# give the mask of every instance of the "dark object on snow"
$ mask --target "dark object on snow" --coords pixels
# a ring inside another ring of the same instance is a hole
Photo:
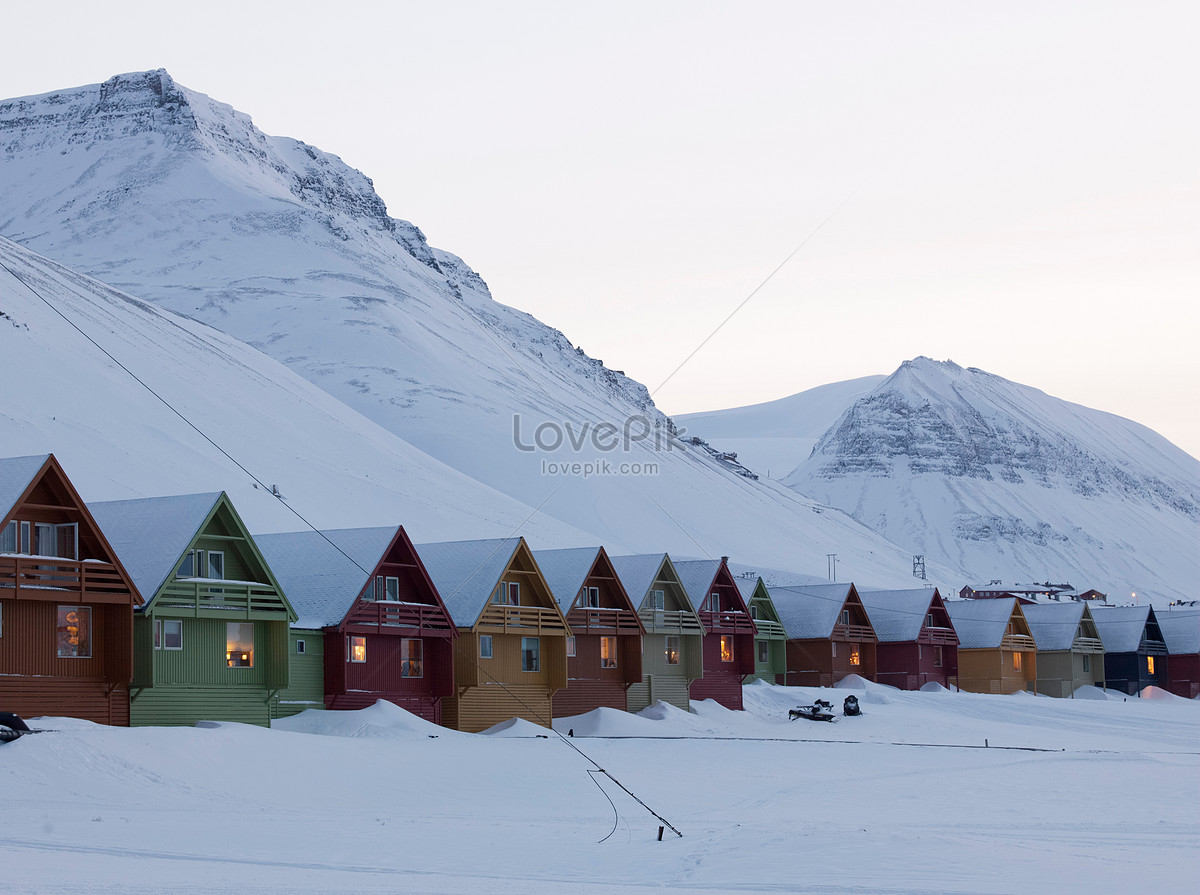
[[[843,702],[843,714],[846,716],[860,716],[862,712],[857,699],[854,695],[848,695]]]
[[[0,743],[5,743],[13,740],[27,733],[33,732],[23,720],[18,715],[8,712],[0,712]]]
[[[832,712],[832,703],[819,699],[810,706],[801,706],[789,711],[789,720],[795,720],[799,718],[816,721],[836,722],[836,719]]]

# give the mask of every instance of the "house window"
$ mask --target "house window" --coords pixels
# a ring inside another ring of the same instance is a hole
[[[721,635],[720,640],[720,660],[723,662],[734,662],[734,640],[732,635]]]
[[[384,576],[384,600],[398,602],[400,598],[399,593],[399,578],[391,576]]]
[[[587,604],[588,608],[600,608],[600,593],[598,587],[587,587]]]
[[[679,665],[681,656],[680,639],[679,635],[665,635],[665,665]]]
[[[295,648],[296,654],[301,655],[305,654],[306,649],[306,645],[304,639],[297,639],[295,642]]]
[[[406,638],[401,640],[401,664],[402,678],[423,678],[423,641],[415,638]]]
[[[836,659],[837,653],[837,644],[834,640],[831,644],[831,657]]]
[[[1147,673],[1151,675],[1155,674],[1154,656],[1146,656],[1147,664]]]
[[[521,644],[522,671],[529,672],[535,672],[540,671],[540,638],[536,637],[521,637]]]
[[[254,667],[254,623],[227,622],[226,645],[226,655],[227,667]]]
[[[710,612],[720,612],[720,594],[715,592],[709,594],[708,601],[708,608]]]
[[[4,635],[3,634],[3,605],[4,604],[0,603],[0,636]]]
[[[860,646],[856,644],[851,645],[850,662],[850,666],[861,666],[861,661]]]
[[[749,608],[749,615],[752,620],[756,620],[759,618],[758,611],[758,607],[755,605],[751,605]]]
[[[655,611],[663,611],[665,607],[665,594],[663,590],[651,590],[649,600],[649,608]]]
[[[943,647],[939,645],[934,645],[934,656],[933,663],[934,667],[939,668],[943,667]]]
[[[507,582],[501,581],[493,595],[492,601],[497,604],[519,606],[519,582]]]
[[[1013,670],[1018,672],[1022,670],[1022,654],[1019,652],[1013,652]]]
[[[164,619],[154,621],[154,649],[182,650],[182,619]]]
[[[576,657],[576,640],[575,636],[568,636],[566,639],[566,655],[569,657]]]
[[[1082,654],[1082,670],[1086,673],[1090,671],[1090,656],[1087,654]]]
[[[347,661],[351,663],[365,663],[367,660],[367,645],[365,636],[352,636],[347,637],[348,644],[347,647]]]
[[[841,624],[846,625],[850,625],[850,613],[848,609],[843,609],[841,613]]]
[[[0,532],[0,553],[14,554],[18,552],[17,547],[17,540],[18,524],[15,520],[8,522]]]
[[[57,656],[61,658],[90,658],[92,654],[91,629],[91,608],[86,606],[59,606],[57,610]]]
[[[757,660],[759,664],[766,664],[769,660],[769,642],[765,640],[757,640]]]
[[[184,557],[178,568],[177,575],[178,578],[184,578],[203,577],[204,557],[204,552],[200,550],[189,550]]]
[[[603,636],[600,641],[601,651],[601,668],[617,668],[617,638],[614,636]]]
[[[935,627],[934,621],[934,617],[932,613],[928,613],[926,619],[925,623],[927,627]]]
[[[493,646],[492,635],[480,635],[479,642],[479,654],[480,658],[485,658],[489,659],[493,657]]]
[[[207,556],[207,569],[205,577],[213,579],[224,579],[225,572],[224,567],[224,553],[221,551],[208,551]]]
[[[68,559],[74,559],[78,557],[77,546],[77,535],[78,527],[75,523],[59,524],[35,523],[33,553],[40,556],[49,556]]]

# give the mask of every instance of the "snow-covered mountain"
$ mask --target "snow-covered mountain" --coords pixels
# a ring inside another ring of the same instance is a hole
[[[975,580],[1066,581],[1120,595],[1136,591],[1154,598],[1195,598],[1200,589],[1200,462],[1148,428],[1119,417],[1058,399],[977,369],[917,357],[851,404],[818,442],[811,455],[783,480],[796,490],[841,509],[915,553],[969,571]]]
[[[441,529],[425,538],[485,537],[513,518],[513,510],[546,521],[547,546],[601,542],[614,552],[668,550],[681,555],[730,555],[747,563],[820,575],[828,553],[839,552],[839,574],[886,585],[910,580],[910,556],[864,527],[775,483],[754,482],[672,436],[672,425],[653,405],[644,387],[576,350],[561,333],[491,299],[484,282],[457,257],[430,247],[416,226],[390,217],[368,179],[332,156],[294,140],[265,136],[244,115],[174,83],[164,71],[114,77],[103,84],[0,103],[0,233],[56,261],[214,327],[262,351],[337,400],[329,403],[226,339],[188,351],[206,329],[119,298],[136,327],[107,308],[91,313],[123,357],[156,359],[142,375],[175,384],[177,405],[198,408],[207,431],[260,461],[290,501],[305,501],[320,526],[421,521],[422,513],[399,501],[385,518],[349,518],[367,483],[385,477],[390,494],[407,495],[410,485]],[[61,368],[4,405],[0,449],[6,455],[54,450],[90,499],[230,487],[208,473],[186,476],[183,458],[198,452],[193,435],[169,429],[106,362],[63,334],[25,290],[5,291],[16,326],[0,328],[21,352],[0,350],[0,371],[12,381],[20,369]],[[8,244],[4,251],[41,276],[82,314],[94,294],[109,293]],[[381,442],[360,452],[346,406],[370,420],[364,440]],[[237,358],[217,373],[207,373],[213,350]],[[310,402],[342,435],[298,408]],[[81,404],[70,392],[74,381],[91,383]],[[275,378],[294,400],[273,396],[266,384]],[[245,394],[236,385],[238,366],[254,381]],[[447,481],[454,496],[441,507],[436,496]],[[409,465],[379,459],[390,451],[404,454]],[[188,333],[183,342],[164,339],[158,330]],[[112,461],[88,466],[88,456]]]
[[[739,462],[761,476],[782,479],[809,455],[818,441],[851,403],[867,393],[887,377],[874,375],[819,386],[778,400],[729,409],[678,415],[672,417],[682,432],[702,439],[720,451],[736,453]]]

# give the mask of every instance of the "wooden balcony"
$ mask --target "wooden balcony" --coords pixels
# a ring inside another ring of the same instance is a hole
[[[372,633],[442,637],[452,637],[456,634],[453,624],[444,610],[438,605],[391,601],[360,601],[355,606],[347,620],[346,629],[347,633]]]
[[[58,602],[103,603],[135,603],[131,590],[113,564],[88,560],[73,560],[10,554],[0,555],[0,597],[28,600],[41,600]]]
[[[268,584],[249,582],[208,579],[174,579],[161,590],[153,608],[156,612],[174,617],[202,617],[207,613],[214,616],[269,620],[295,620],[278,590]]]
[[[747,613],[741,612],[700,610],[699,614],[702,624],[707,632],[716,632],[728,634],[746,633],[751,634],[756,633],[756,624]]]
[[[1084,637],[1076,637],[1072,645],[1072,651],[1081,653],[1098,654],[1104,652],[1102,641],[1096,638]]]
[[[694,613],[678,610],[653,610],[643,609],[639,614],[647,633],[686,634],[704,634],[705,630],[699,619]]]
[[[1012,634],[1005,634],[1002,640],[1001,648],[1016,651],[1032,652],[1036,650],[1035,642],[1031,636]]]
[[[514,606],[499,604],[489,604],[476,629],[481,633],[489,633],[560,634],[565,635],[570,633],[558,612],[552,609],[532,606]]]
[[[574,634],[639,634],[641,630],[637,615],[629,610],[620,609],[576,607],[568,614],[568,622]]]
[[[774,640],[786,640],[786,633],[783,625],[779,622],[767,619],[760,618],[755,620],[758,637]]]
[[[952,628],[944,627],[931,627],[927,626],[922,629],[921,634],[918,639],[918,642],[923,644],[944,645],[955,645],[959,642],[957,636]]]
[[[877,638],[875,633],[869,625],[839,624],[835,625],[830,639],[835,641],[850,642],[875,642]]]

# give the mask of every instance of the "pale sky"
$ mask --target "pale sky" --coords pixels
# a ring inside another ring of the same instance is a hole
[[[372,177],[391,214],[419,224],[432,244],[460,255],[485,278],[497,300],[530,312],[606,363],[647,384],[663,411],[680,413],[768,401],[832,381],[891,371],[904,359],[922,354],[976,367],[1145,424],[1200,457],[1200,109],[1200,3],[1188,2],[791,2],[415,3],[211,2],[189,5],[119,1],[5,4],[0,96],[13,97],[103,81],[116,73],[166,67],[178,83],[239,108],[267,133],[295,137],[333,153]],[[659,391],[660,384],[809,235],[812,239]]]

